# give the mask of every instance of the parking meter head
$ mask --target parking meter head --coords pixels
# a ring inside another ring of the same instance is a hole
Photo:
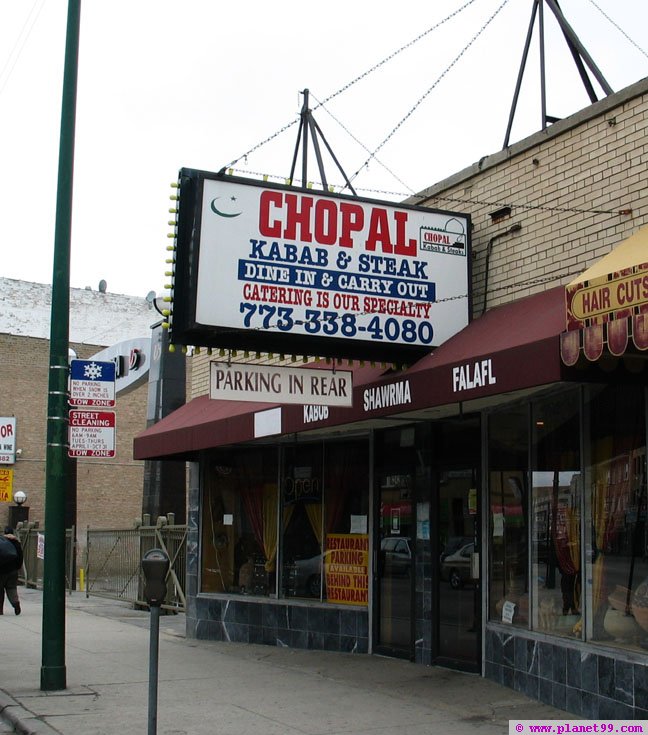
[[[144,596],[147,602],[151,606],[158,606],[162,605],[165,599],[166,591],[166,577],[170,566],[169,559],[166,553],[160,549],[153,549],[146,552],[142,560],[142,568],[145,579]]]

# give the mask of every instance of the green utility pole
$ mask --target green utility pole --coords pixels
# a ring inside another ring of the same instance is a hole
[[[80,0],[69,0],[62,102],[51,311],[47,431],[45,513],[46,546],[44,564],[41,690],[51,691],[66,689],[65,644],[65,502],[68,477],[68,391],[69,299],[72,201],[76,100],[80,18]]]

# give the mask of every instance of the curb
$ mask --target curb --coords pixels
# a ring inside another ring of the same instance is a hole
[[[36,717],[5,692],[0,689],[0,716],[4,722],[10,725],[14,728],[14,732],[23,735],[60,735],[60,732]]]

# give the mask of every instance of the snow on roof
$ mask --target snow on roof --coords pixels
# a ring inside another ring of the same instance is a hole
[[[70,305],[69,342],[102,346],[109,346],[124,340],[140,337],[150,337],[150,327],[162,319],[145,298],[84,289],[70,288]],[[50,339],[51,297],[51,285],[23,281],[0,277],[0,333]]]

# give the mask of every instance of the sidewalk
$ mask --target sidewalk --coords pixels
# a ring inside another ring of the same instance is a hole
[[[565,719],[565,713],[478,677],[438,668],[429,668],[382,657],[307,651],[265,646],[198,641],[184,638],[184,615],[160,617],[158,715],[156,732],[160,735],[402,735],[474,735],[475,730],[484,735],[507,733],[509,719]],[[76,592],[66,600],[66,657],[67,689],[60,692],[40,692],[42,592],[20,587],[23,614],[16,617],[6,603],[0,626],[2,669],[0,676],[0,733],[14,732],[44,735],[142,735],[148,728],[149,612],[132,610],[127,604],[95,598]]]

